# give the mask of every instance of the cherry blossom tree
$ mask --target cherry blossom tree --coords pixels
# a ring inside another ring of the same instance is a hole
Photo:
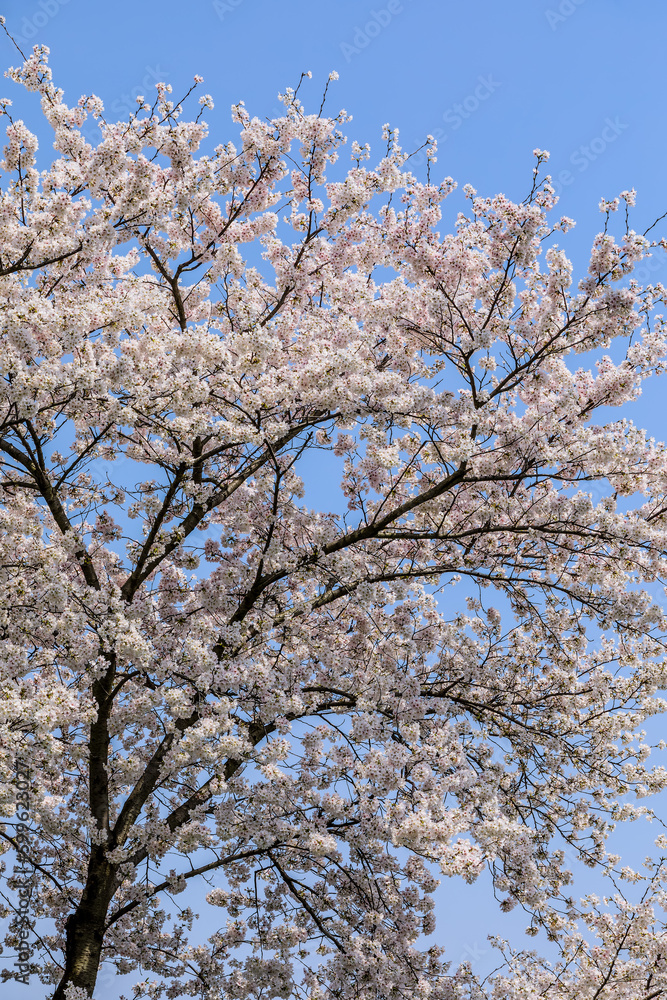
[[[137,996],[236,998],[621,998],[656,997],[667,989],[663,841],[648,874],[625,870],[604,848],[612,824],[642,813],[634,799],[667,786],[640,726],[663,710],[665,614],[646,588],[665,577],[667,461],[664,447],[609,410],[637,397],[643,379],[664,369],[663,287],[639,287],[632,268],[659,245],[628,225],[634,192],[602,205],[605,221],[581,281],[557,242],[573,223],[550,219],[556,200],[540,150],[526,199],[481,198],[468,186],[449,235],[436,231],[455,182],[435,182],[435,145],[428,141],[428,178],[419,182],[388,125],[385,156],[370,170],[368,149],[353,142],[351,170],[339,170],[346,115],[308,114],[294,90],[285,92],[283,116],[266,122],[233,108],[240,139],[212,147],[204,119],[210,97],[189,122],[165,85],[126,122],[108,122],[96,96],[69,107],[51,79],[46,48],[38,47],[9,77],[37,94],[54,140],[55,163],[39,170],[37,137],[3,104],[7,139],[1,166],[0,687],[1,806],[8,955],[25,948],[18,918],[16,856],[29,866],[34,926],[30,958],[6,976],[36,976],[54,1000],[90,998],[103,962],[121,973],[145,971]],[[505,969],[484,983],[448,962],[445,926],[431,945],[437,879],[472,882],[488,869],[502,910],[524,907],[529,934],[546,933],[560,948],[560,965],[505,946]],[[568,897],[572,856],[605,869],[616,884],[615,902]],[[314,511],[303,501],[324,467],[341,482],[328,511]],[[30,823],[17,823],[17,765],[24,778]],[[91,146],[80,130],[92,116],[100,139]]]

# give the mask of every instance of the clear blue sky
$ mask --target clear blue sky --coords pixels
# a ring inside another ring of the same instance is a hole
[[[116,0],[112,3],[78,0],[6,0],[0,4],[9,28],[27,49],[37,41],[50,45],[55,79],[73,104],[81,93],[97,93],[106,102],[108,117],[123,117],[137,93],[151,95],[156,79],[166,79],[179,97],[199,72],[217,105],[210,115],[217,143],[237,136],[229,120],[229,106],[242,98],[251,114],[272,115],[279,91],[298,82],[302,70],[314,74],[303,96],[314,111],[329,71],[337,70],[341,77],[332,92],[330,108],[345,107],[353,116],[349,136],[381,149],[380,132],[384,121],[398,127],[405,147],[418,147],[427,132],[441,135],[438,171],[474,185],[483,195],[502,191],[512,197],[523,197],[529,183],[534,147],[551,150],[550,168],[562,190],[561,210],[579,223],[564,244],[581,270],[589,246],[603,219],[597,208],[600,197],[613,198],[620,190],[635,187],[639,195],[632,226],[641,231],[667,209],[664,47],[667,34],[667,6],[663,0],[381,0],[189,0]],[[524,927],[525,919],[501,918],[482,885],[452,893],[447,886],[439,908],[444,939],[452,944],[451,959],[468,956],[479,969],[489,961],[485,933]],[[667,437],[667,416],[661,405],[660,388],[649,389],[631,415],[660,439]],[[34,123],[35,100],[5,80],[1,94],[15,98],[16,111]],[[16,64],[19,56],[2,38],[4,65]],[[662,260],[656,276],[667,282],[667,267]],[[16,997],[28,995],[18,986]]]

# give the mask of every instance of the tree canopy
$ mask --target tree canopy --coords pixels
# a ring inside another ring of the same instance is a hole
[[[139,996],[366,1000],[554,997],[560,1000],[648,1000],[667,989],[663,925],[653,909],[665,900],[662,843],[647,875],[619,868],[604,846],[613,823],[642,813],[632,800],[667,785],[640,726],[663,710],[665,614],[646,587],[666,578],[667,464],[664,446],[609,409],[634,400],[644,378],[664,370],[663,286],[639,287],[632,270],[659,244],[629,227],[633,191],[603,205],[605,220],[580,281],[559,244],[573,221],[554,217],[555,197],[540,149],[525,200],[480,196],[468,186],[450,233],[437,230],[456,184],[438,180],[435,143],[427,141],[428,176],[420,181],[388,125],[384,155],[371,170],[369,149],[352,142],[352,168],[340,170],[346,114],[307,113],[295,90],[286,90],[282,118],[252,119],[241,103],[232,110],[240,138],[212,147],[205,121],[209,95],[192,121],[165,84],[126,121],[109,122],[95,96],[69,107],[53,81],[42,46],[9,76],[39,94],[57,158],[40,168],[36,136],[3,105],[7,136],[0,182],[0,629],[0,752],[7,945],[24,957],[8,976],[37,976],[55,1000],[92,997],[101,963],[147,975]],[[446,926],[431,941],[437,879],[474,880],[487,868],[502,910],[524,907],[529,934],[547,933],[563,952],[556,964],[509,950],[506,968],[484,983],[448,963]],[[566,852],[629,883],[610,906],[570,898]],[[15,858],[30,872],[31,945],[21,935]],[[327,468],[331,510],[309,509],[307,486]],[[200,890],[206,934],[178,896],[195,884]],[[80,130],[92,116],[100,139],[90,144]]]

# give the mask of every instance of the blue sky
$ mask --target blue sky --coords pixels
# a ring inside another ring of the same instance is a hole
[[[4,0],[0,7],[9,28],[26,51],[37,41],[50,45],[55,80],[72,104],[84,92],[102,96],[109,118],[126,116],[138,92],[150,96],[158,79],[167,80],[179,97],[199,72],[217,105],[209,116],[216,143],[236,138],[228,107],[242,98],[251,114],[270,115],[278,108],[277,94],[310,69],[314,77],[302,91],[306,105],[315,111],[330,70],[341,74],[331,93],[330,109],[346,108],[353,116],[347,134],[380,150],[382,123],[398,126],[404,147],[417,148],[429,132],[441,138],[436,175],[449,175],[489,196],[499,191],[521,198],[529,187],[535,147],[551,150],[550,169],[562,194],[559,210],[577,220],[577,229],[562,241],[581,273],[589,246],[602,221],[597,202],[634,186],[639,194],[631,225],[641,231],[667,209],[663,166],[666,146],[664,44],[667,31],[667,6],[660,0],[425,0],[195,0],[114,0],[113,4],[81,0]],[[502,919],[483,885],[443,895],[438,910],[454,962],[467,955],[480,969],[490,960],[485,934],[523,927],[525,921],[513,914]],[[667,415],[661,404],[661,386],[655,384],[629,412],[658,438],[667,438]],[[5,80],[1,94],[14,98],[17,115],[37,124],[36,100]],[[19,62],[18,55],[6,39],[0,38],[4,66]],[[667,282],[666,261],[656,260],[653,275]],[[667,236],[667,219],[655,233]]]

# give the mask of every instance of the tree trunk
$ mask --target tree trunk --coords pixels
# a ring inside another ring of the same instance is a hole
[[[79,906],[67,920],[66,930],[65,969],[62,977],[51,1000],[66,1000],[65,991],[68,986],[76,986],[84,989],[92,998],[99,969],[106,919],[110,901],[117,886],[115,867],[104,858],[104,847],[100,846],[94,849],[91,857],[86,884]]]

